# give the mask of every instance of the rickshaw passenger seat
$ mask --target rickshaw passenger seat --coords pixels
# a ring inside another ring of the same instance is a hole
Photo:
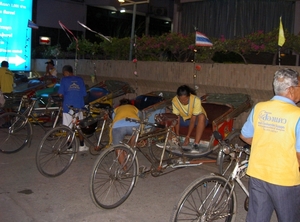
[[[228,105],[223,104],[211,103],[202,103],[202,105],[205,110],[207,114],[208,120],[208,124],[204,130],[203,134],[202,135],[201,140],[204,140],[209,141],[211,136],[213,132],[213,121],[219,117],[225,114],[232,109],[232,107]],[[179,132],[181,136],[185,136],[186,135],[188,131],[188,127],[182,127],[181,125]],[[194,128],[190,136],[191,138],[195,138],[196,130],[195,128]]]

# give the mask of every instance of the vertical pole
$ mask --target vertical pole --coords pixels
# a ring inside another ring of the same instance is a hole
[[[74,69],[74,74],[76,77],[77,71],[78,57],[78,47],[76,42],[76,50],[75,54]]]
[[[280,68],[281,65],[281,48],[279,45],[278,52],[278,64]]]
[[[133,11],[132,24],[131,31],[130,46],[129,61],[133,60],[132,59],[132,55],[134,40],[135,23],[136,13],[136,3],[134,3],[133,6]]]
[[[149,34],[149,27],[150,21],[150,17],[147,13],[145,21],[145,35],[148,36]]]
[[[196,69],[196,63],[195,62],[196,58],[196,54],[197,50],[195,49],[194,48],[194,52],[193,67],[194,71],[193,78],[194,87],[195,91],[197,91],[196,87],[197,89],[196,84],[196,76],[197,78]]]

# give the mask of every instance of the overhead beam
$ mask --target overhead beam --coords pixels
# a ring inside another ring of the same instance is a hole
[[[150,0],[139,1],[137,0],[138,1],[130,0],[125,0],[125,2],[123,3],[119,1],[121,6],[133,5],[136,4],[146,4],[150,2]]]

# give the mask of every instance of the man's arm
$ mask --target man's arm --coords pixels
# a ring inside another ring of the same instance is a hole
[[[299,171],[300,169],[300,152],[295,153],[297,154],[297,156],[299,167]]]
[[[241,133],[240,135],[240,137],[245,143],[246,141],[246,143],[251,145],[252,143],[252,139],[254,138],[250,137],[252,138],[248,138],[244,137]]]

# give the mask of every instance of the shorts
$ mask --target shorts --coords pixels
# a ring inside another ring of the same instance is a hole
[[[71,115],[68,113],[63,113],[63,125],[67,126],[72,129],[73,127],[73,119],[72,115]],[[79,120],[83,119],[83,113],[81,112],[79,112],[74,115],[79,118]]]
[[[188,119],[184,121],[182,117],[180,115],[180,126],[189,126],[190,124],[190,119]],[[197,122],[198,117],[197,115],[196,119],[195,124],[196,127],[198,120]],[[206,120],[206,126],[207,126],[209,121],[208,120],[207,118]]]
[[[120,141],[123,141],[125,136],[127,135],[131,135],[133,131],[134,126],[124,126],[122,127],[113,128],[112,130],[113,144],[114,145],[120,144]]]
[[[5,108],[10,109],[14,107],[14,94],[12,93],[3,93],[3,94],[5,97],[5,102],[4,107],[1,108]]]

